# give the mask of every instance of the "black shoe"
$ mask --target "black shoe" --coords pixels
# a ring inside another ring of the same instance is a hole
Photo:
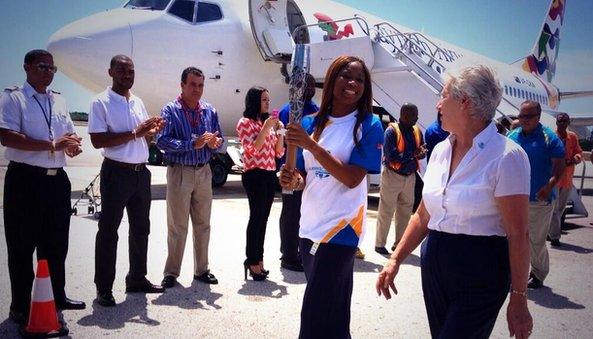
[[[561,247],[562,245],[559,239],[552,239],[550,242],[552,247]]]
[[[217,279],[213,274],[208,271],[206,271],[206,272],[198,276],[199,275],[194,275],[194,280],[197,280],[207,284],[218,284],[218,280]]]
[[[109,292],[97,292],[97,296],[96,300],[99,305],[106,307],[112,307],[116,305],[116,304],[115,300],[111,291],[107,291]]]
[[[165,292],[165,288],[159,285],[152,284],[151,282],[146,279],[143,280],[143,281],[131,283],[127,283],[126,286],[126,293],[161,293]]]
[[[164,288],[170,288],[174,287],[177,281],[175,277],[171,275],[168,275],[164,277],[161,283],[161,286]]]
[[[549,235],[548,236],[547,234],[546,241],[551,242],[552,240]]]
[[[56,308],[59,310],[81,310],[86,308],[86,304],[82,301],[73,300],[69,298],[66,297],[63,301],[57,301],[56,304]]]
[[[386,248],[384,247],[375,247],[375,252],[376,252],[383,255],[388,255],[390,254]]]
[[[395,248],[396,249],[398,244],[396,243],[394,243],[391,248],[392,253],[394,250],[395,252]]]
[[[250,265],[246,263],[244,263],[244,280],[247,280],[247,274],[249,271],[249,276],[251,276],[254,281],[262,281],[267,279],[268,275],[262,272],[261,273],[257,273],[253,271],[252,271],[250,266],[260,266],[258,265]]]
[[[533,289],[537,289],[543,287],[543,282],[536,277],[532,274],[529,279],[528,282],[527,287]]]
[[[304,269],[301,262],[297,260],[293,261],[288,261],[282,260],[281,263],[281,267],[288,270],[298,272],[302,272],[305,270]]]
[[[19,325],[24,326],[26,325],[28,318],[27,314],[24,312],[14,310],[10,310],[9,314],[9,318],[14,322]]]

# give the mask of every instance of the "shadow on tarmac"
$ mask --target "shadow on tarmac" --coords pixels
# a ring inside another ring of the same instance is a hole
[[[10,318],[6,318],[5,320],[0,323],[0,337],[4,338],[8,338],[17,336],[18,332],[18,325],[11,320]]]
[[[126,298],[124,302],[118,304],[114,307],[104,307],[98,304],[95,299],[92,305],[93,313],[80,319],[77,323],[82,326],[97,326],[104,329],[119,329],[125,327],[126,323],[132,323],[143,324],[149,326],[157,326],[161,323],[154,319],[149,318],[147,312],[147,299],[145,294],[126,294]]]
[[[530,290],[528,294],[528,299],[543,307],[551,309],[584,309],[585,306],[574,302],[569,300],[567,297],[554,293],[552,289],[546,286],[544,286],[535,290]]]
[[[172,288],[167,289],[166,292],[158,296],[151,304],[158,305],[175,306],[184,309],[192,310],[193,309],[202,309],[207,310],[206,305],[217,310],[223,308],[215,302],[223,296],[221,293],[215,293],[211,291],[211,287],[193,280],[191,286],[185,287],[178,283]]]
[[[238,295],[239,294],[247,296],[250,301],[263,301],[267,298],[281,298],[289,293],[287,291],[287,286],[277,284],[276,282],[269,280],[260,281],[246,280],[243,285],[238,291]]]
[[[561,243],[563,244],[559,247],[554,247],[551,249],[562,251],[571,251],[580,254],[586,254],[593,253],[593,249],[583,247],[576,245],[571,244],[564,242]]]

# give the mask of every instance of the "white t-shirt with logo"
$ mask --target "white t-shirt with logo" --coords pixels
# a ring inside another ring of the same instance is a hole
[[[300,150],[297,159],[297,167],[302,171],[306,172],[306,184],[302,198],[299,236],[315,242],[336,244],[357,247],[364,234],[367,204],[367,181],[366,176],[357,187],[351,189],[329,174],[314,157],[309,151]],[[380,173],[381,160],[381,152],[383,141],[383,130],[380,122],[377,117],[369,113],[362,122],[358,130],[357,136],[359,141],[359,146],[355,146],[352,132],[356,122],[357,110],[345,116],[337,118],[330,117],[328,122],[321,135],[318,144],[329,152],[340,161],[366,169],[368,173],[375,174]],[[306,131],[312,135],[314,128],[314,116],[309,116],[303,119],[302,124]]]

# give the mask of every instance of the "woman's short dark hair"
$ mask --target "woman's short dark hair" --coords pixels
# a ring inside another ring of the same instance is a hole
[[[265,120],[262,114],[261,109],[261,99],[263,92],[269,92],[266,88],[259,86],[255,86],[250,88],[247,93],[245,99],[245,109],[243,113],[243,117],[254,120]]]

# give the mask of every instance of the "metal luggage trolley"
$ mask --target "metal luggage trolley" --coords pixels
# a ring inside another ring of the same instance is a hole
[[[100,174],[99,172],[84,190],[81,195],[78,199],[73,205],[71,211],[71,215],[77,215],[78,211],[78,207],[87,206],[87,213],[93,216],[97,221],[101,215],[100,207],[101,208],[100,181]]]

